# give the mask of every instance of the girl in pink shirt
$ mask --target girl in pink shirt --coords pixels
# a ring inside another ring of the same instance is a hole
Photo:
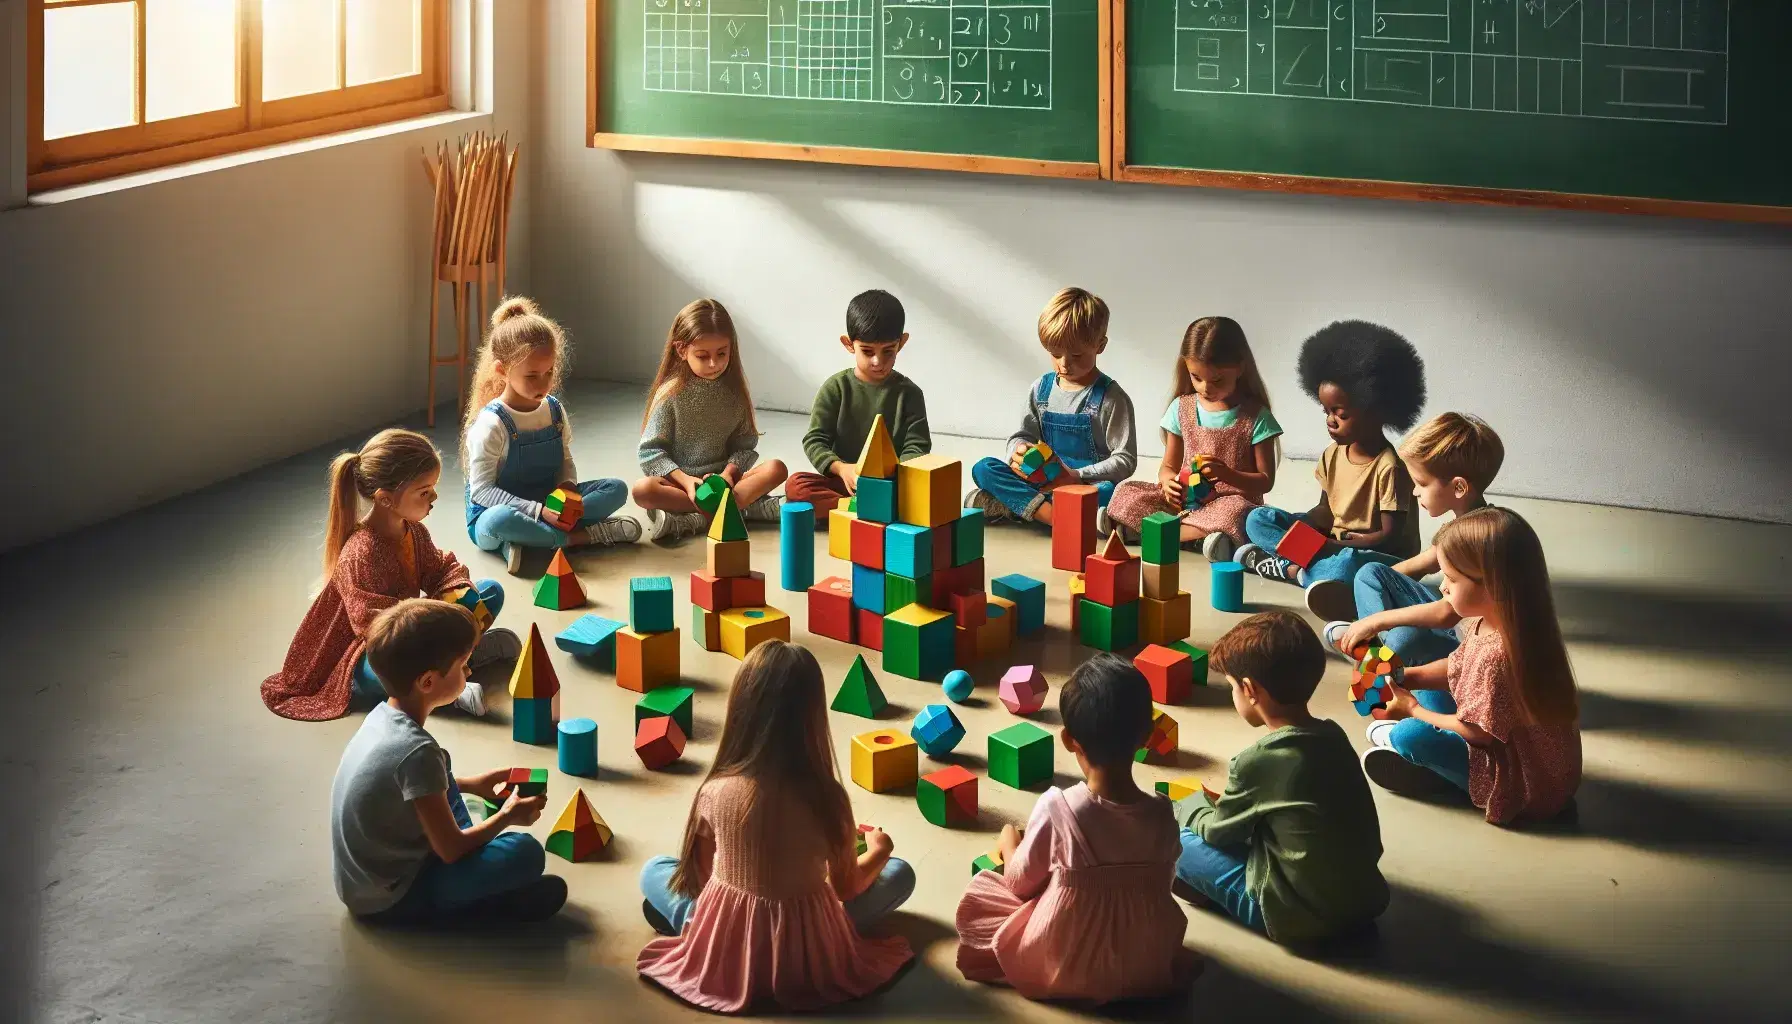
[[[1062,742],[1077,760],[1088,781],[1066,790],[1048,789],[1036,803],[1023,836],[1007,825],[1000,838],[1005,872],[982,871],[974,877],[957,910],[958,966],[968,980],[1007,983],[1029,998],[1105,1001],[1170,993],[1190,980],[1195,960],[1181,947],[1187,918],[1171,897],[1171,881],[1180,850],[1179,831],[1168,799],[1139,789],[1131,776],[1135,755],[1151,730],[1152,702],[1147,681],[1127,660],[1113,654],[1099,654],[1078,668],[1061,692]]]

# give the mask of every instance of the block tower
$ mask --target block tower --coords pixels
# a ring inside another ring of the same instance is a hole
[[[1145,517],[1142,523],[1142,575],[1143,591],[1139,620],[1139,641],[1148,644],[1167,645],[1190,635],[1192,610],[1191,595],[1179,587],[1180,539],[1181,519],[1160,511]]]
[[[707,651],[722,651],[738,659],[766,639],[790,639],[790,624],[787,614],[766,604],[766,582],[763,573],[750,570],[750,542],[741,511],[730,490],[724,485],[710,524],[707,541],[708,555],[705,569],[693,572],[690,579],[693,639]]]
[[[809,588],[810,631],[884,652],[883,670],[914,679],[940,680],[951,669],[1007,650],[1016,632],[1016,603],[987,593],[983,551],[982,510],[960,508],[961,464],[932,454],[899,463],[885,422],[878,416],[858,461],[858,490],[848,507],[834,509],[829,515],[829,554],[851,562],[850,576],[828,577]]]
[[[616,684],[623,688],[643,693],[676,680],[680,673],[678,631],[674,624],[672,584],[670,577],[637,577],[630,580],[629,609],[629,628],[616,631]]]
[[[1080,640],[1083,644],[1112,652],[1132,647],[1138,643],[1140,622],[1140,563],[1126,548],[1116,530],[1110,534],[1104,549],[1086,559],[1084,577],[1085,592],[1077,607],[1077,622]]]
[[[537,625],[531,623],[529,638],[515,665],[508,689],[512,698],[513,738],[516,742],[547,746],[557,742],[555,723],[557,719],[559,683]]]

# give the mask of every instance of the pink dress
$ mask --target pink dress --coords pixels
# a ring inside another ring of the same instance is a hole
[[[1448,660],[1448,683],[1461,719],[1491,734],[1497,742],[1486,747],[1469,744],[1469,792],[1474,805],[1483,809],[1488,822],[1505,824],[1521,818],[1545,819],[1561,811],[1575,794],[1582,774],[1582,751],[1578,724],[1546,725],[1526,722],[1513,671],[1500,634],[1476,618],[1463,622],[1459,631],[1465,638]]]
[[[1109,518],[1139,532],[1144,517],[1158,511],[1182,516],[1184,522],[1208,533],[1221,532],[1240,545],[1247,542],[1243,524],[1250,511],[1260,502],[1228,483],[1213,481],[1213,494],[1196,509],[1185,511],[1171,507],[1155,482],[1131,481],[1120,483],[1108,505]],[[1204,427],[1198,422],[1197,398],[1193,393],[1180,397],[1178,412],[1184,447],[1183,470],[1191,468],[1195,454],[1208,456],[1233,469],[1250,472],[1257,471],[1252,440],[1258,409],[1238,408],[1233,425],[1221,428]]]
[[[1047,790],[1037,801],[1021,843],[1001,875],[987,870],[973,877],[955,915],[960,941],[957,962],[966,979],[1007,983],[1028,998],[1107,1001],[1174,992],[1186,979],[1178,967],[1187,961],[1181,948],[1187,920],[1170,893],[1174,867],[1181,851],[1178,828],[1169,801],[1156,795],[1131,806],[1102,800],[1083,782],[1067,790]]]
[[[829,880],[830,872],[846,872],[853,863],[854,838],[824,836],[806,806],[777,792],[761,792],[752,780],[731,776],[706,783],[696,796],[700,827],[714,838],[714,855],[704,885],[681,935],[652,941],[638,955],[637,970],[691,1004],[721,1012],[737,1012],[766,1000],[790,1010],[817,1009],[866,995],[888,982],[913,954],[902,937],[864,938],[857,933]]]

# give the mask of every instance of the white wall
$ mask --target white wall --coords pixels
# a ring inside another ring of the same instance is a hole
[[[1115,313],[1105,369],[1131,392],[1144,418],[1162,413],[1180,331],[1196,315],[1229,314],[1245,324],[1286,428],[1288,454],[1311,457],[1327,442],[1316,406],[1298,390],[1293,367],[1301,339],[1331,319],[1357,316],[1390,324],[1413,338],[1427,360],[1432,409],[1480,412],[1500,429],[1510,453],[1497,489],[1506,493],[1792,522],[1792,424],[1786,387],[1792,304],[1792,233],[1706,223],[1416,204],[618,154],[583,147],[583,4],[551,0],[536,27],[539,160],[534,288],[583,342],[576,373],[630,381],[649,378],[672,313],[691,297],[714,295],[734,312],[756,400],[782,409],[805,409],[819,380],[845,365],[837,344],[846,299],[863,287],[890,287],[907,305],[914,340],[899,366],[925,388],[935,430],[1004,437],[1016,418],[1026,383],[1046,369],[1032,329],[1040,306],[1057,287],[1075,282],[1106,297]]]

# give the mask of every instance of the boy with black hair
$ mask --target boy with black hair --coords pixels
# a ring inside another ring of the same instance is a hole
[[[887,291],[872,289],[853,297],[846,312],[846,332],[839,341],[852,356],[855,364],[824,381],[813,402],[810,427],[803,439],[804,449],[817,472],[792,474],[785,486],[786,501],[810,502],[815,508],[818,524],[825,526],[827,513],[857,489],[856,465],[876,417],[882,414],[899,461],[930,453],[931,443],[923,394],[914,382],[894,369],[896,357],[908,341],[903,305]]]
[[[1303,389],[1323,406],[1332,443],[1321,455],[1315,474],[1322,491],[1314,508],[1299,516],[1268,505],[1253,509],[1244,522],[1248,543],[1233,554],[1236,561],[1259,576],[1304,587],[1308,607],[1323,621],[1355,619],[1352,583],[1360,567],[1375,562],[1393,564],[1418,553],[1418,520],[1414,510],[1413,485],[1385,431],[1405,431],[1416,422],[1426,397],[1423,363],[1412,344],[1391,329],[1362,321],[1339,321],[1325,327],[1306,340],[1299,355],[1298,372]],[[1304,570],[1275,552],[1280,540],[1300,520],[1326,536],[1324,547]]]
[[[1326,655],[1315,633],[1294,613],[1280,610],[1252,615],[1222,637],[1211,652],[1211,664],[1229,680],[1235,709],[1247,723],[1272,730],[1232,759],[1224,790],[1216,795],[1209,787],[1178,802],[1177,817],[1184,822],[1176,879],[1244,924],[1280,943],[1311,942],[1350,931],[1375,919],[1386,909],[1390,892],[1377,864],[1382,852],[1376,808],[1356,755],[1341,726],[1312,716],[1307,705],[1325,669]]]
[[[467,681],[467,661],[479,635],[472,614],[458,604],[409,598],[376,616],[367,634],[367,661],[391,697],[370,712],[344,751],[331,791],[334,886],[350,913],[369,923],[434,926],[545,920],[558,912],[567,898],[565,881],[544,874],[545,854],[540,843],[527,833],[503,831],[511,825],[533,825],[543,810],[545,795],[525,797],[505,784],[509,768],[461,778],[452,776],[450,758],[424,727],[431,711],[454,702]],[[475,826],[463,802],[462,791],[503,804],[499,810]]]

